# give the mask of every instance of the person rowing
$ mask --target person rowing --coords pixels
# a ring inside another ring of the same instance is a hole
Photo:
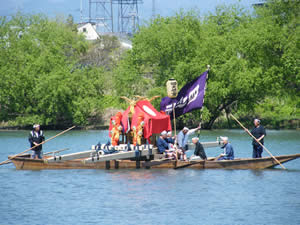
[[[28,139],[30,143],[30,146],[33,147],[41,143],[45,140],[44,134],[42,130],[40,130],[40,126],[39,124],[35,124],[34,126],[33,124],[33,129],[30,133]],[[32,158],[35,159],[42,159],[42,145],[40,145],[31,150],[33,150]]]
[[[252,129],[251,133],[263,146],[264,144],[264,137],[266,136],[266,132],[264,127],[261,125],[261,121],[259,119],[255,119],[254,122],[254,126],[256,126]],[[253,150],[253,158],[260,158],[262,157],[263,147],[260,145],[258,143],[255,139],[252,140]]]

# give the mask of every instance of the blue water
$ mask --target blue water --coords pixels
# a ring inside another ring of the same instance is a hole
[[[300,224],[300,158],[285,164],[287,171],[278,168],[274,169],[255,171],[251,170],[199,170],[189,169],[175,170],[171,169],[151,170],[69,170],[17,171],[12,164],[0,166],[0,225],[40,225],[79,224],[244,224]],[[51,141],[44,145],[44,152],[70,147],[74,151],[85,150],[99,141],[105,142],[107,131],[72,131]],[[274,155],[300,153],[300,131],[268,131],[266,145]],[[213,141],[218,135],[228,135],[234,148],[236,157],[251,157],[251,141],[242,130],[220,130],[218,131],[203,131],[200,138],[205,141]],[[27,138],[28,131],[11,131],[9,132],[0,132],[0,161],[6,160],[7,155],[23,151],[28,147]],[[207,156],[215,156],[221,152],[220,148],[206,149]],[[60,131],[45,131],[48,138],[54,135]]]

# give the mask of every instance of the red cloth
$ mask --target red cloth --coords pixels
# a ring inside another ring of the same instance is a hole
[[[144,123],[145,121],[144,130],[144,138],[148,139],[153,134],[158,134],[165,130],[167,131],[171,131],[172,129],[171,125],[170,116],[163,113],[159,112],[154,108],[150,102],[146,100],[142,100],[142,101],[137,102],[135,108],[134,107],[135,112],[132,118],[132,122],[130,125],[130,129],[132,129],[133,125],[137,127],[139,114],[142,113],[144,114]],[[122,124],[125,132],[129,131],[129,128],[128,115],[130,112],[130,106],[123,112],[122,117]],[[110,125],[109,132],[112,128],[111,123],[110,121]],[[114,117],[112,117],[111,120],[112,121]]]
[[[155,134],[160,133],[164,130],[172,130],[171,125],[170,117],[159,112],[155,109],[149,101],[145,100],[137,102],[137,103],[135,107],[135,113],[133,116],[132,120],[131,129],[133,126],[137,126],[137,122],[138,116],[142,111],[144,114],[144,123],[145,121],[144,130],[144,136],[147,140],[153,133]],[[123,113],[123,117],[125,116]]]

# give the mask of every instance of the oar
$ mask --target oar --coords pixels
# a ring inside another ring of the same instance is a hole
[[[70,128],[69,128],[66,130],[46,140],[42,142],[41,143],[34,146],[29,149],[26,150],[22,152],[11,157],[11,158],[0,163],[0,165],[6,164],[7,163],[12,159],[16,157],[21,155],[22,154],[31,150],[43,144],[44,144],[49,141],[65,133],[74,128],[76,127],[74,126]]]
[[[279,162],[281,161],[278,161],[276,157],[274,157],[270,151],[258,140],[251,134],[247,128],[243,126],[243,125],[236,117],[231,114],[230,114],[233,119],[249,134],[262,148],[263,146],[263,150],[264,148],[272,158],[284,169],[287,169]]]

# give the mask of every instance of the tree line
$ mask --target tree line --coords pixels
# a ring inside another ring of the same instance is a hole
[[[171,17],[157,17],[139,29],[132,39],[133,46],[132,50],[123,50],[116,37],[103,36],[98,40],[92,43],[85,41],[84,36],[78,33],[70,20],[51,20],[42,15],[26,15],[18,14],[9,19],[0,17],[0,121],[5,124],[22,126],[38,122],[44,125],[67,125],[71,124],[84,125],[103,123],[104,114],[112,108],[124,109],[127,105],[120,100],[120,96],[132,97],[133,95],[152,96],[157,95],[166,96],[165,83],[170,78],[176,78],[180,88],[201,74],[209,63],[211,67],[208,80],[203,111],[197,110],[178,118],[178,125],[199,123],[201,112],[205,128],[233,126],[227,118],[231,112],[243,120],[250,121],[254,116],[263,119],[268,126],[278,128],[283,125],[287,127],[292,125],[288,121],[299,121],[300,116],[299,33],[299,17],[300,7],[297,1],[283,1],[275,0],[267,2],[264,6],[246,10],[238,5],[224,6],[217,7],[215,11],[206,15],[201,15],[196,11],[180,12]],[[154,106],[159,109],[160,100],[154,100]]]

